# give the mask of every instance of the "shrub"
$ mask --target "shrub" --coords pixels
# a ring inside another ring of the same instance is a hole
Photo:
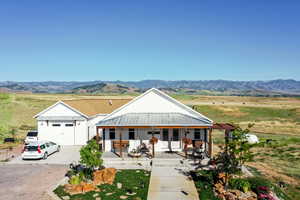
[[[70,184],[73,185],[77,185],[81,183],[82,179],[79,175],[74,175],[76,176],[72,176],[69,181]]]
[[[238,178],[234,178],[229,180],[229,185],[232,189],[236,189],[240,190],[244,192],[248,192],[251,187],[250,183],[246,179]]]
[[[88,168],[94,169],[102,166],[103,160],[101,159],[102,153],[99,149],[99,145],[97,144],[96,140],[92,139],[94,140],[89,141],[88,144],[80,149],[80,163],[85,165]]]
[[[271,188],[272,187],[272,183],[268,180],[260,177],[251,177],[246,179],[250,183],[251,187],[251,188],[254,192],[259,193],[259,189],[263,187]]]

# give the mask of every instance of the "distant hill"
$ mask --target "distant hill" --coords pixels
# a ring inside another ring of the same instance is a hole
[[[51,81],[39,82],[16,82],[10,81],[0,82],[0,91],[19,92],[46,93],[121,93],[142,92],[149,88],[155,87],[171,93],[196,94],[219,95],[234,95],[257,96],[300,96],[300,81],[289,79],[285,80],[279,79],[278,80],[264,81],[239,81],[217,80],[201,80],[189,81],[185,80],[175,81],[153,80],[131,81],[96,81],[78,82],[74,81],[68,82]]]
[[[97,83],[99,84],[88,85],[77,87],[73,89],[72,88],[72,93],[86,93],[90,94],[107,93],[129,93],[140,92],[139,89],[133,88],[118,84],[102,83]]]

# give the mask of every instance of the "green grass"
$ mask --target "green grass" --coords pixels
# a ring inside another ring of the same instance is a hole
[[[285,120],[300,123],[300,116],[296,109],[273,108],[265,107],[255,107],[239,106],[241,107],[236,106],[204,105],[198,105],[194,107],[196,110],[212,119],[216,122],[234,122],[236,123],[246,121],[254,121],[252,122],[261,121],[269,121],[276,120],[285,121]],[[230,113],[225,109],[237,109],[240,115],[235,115],[235,113]],[[220,109],[220,108],[224,108],[225,110]]]
[[[103,184],[99,186],[101,192],[90,192],[83,194],[72,195],[72,196],[68,194],[64,191],[63,186],[60,186],[53,191],[60,197],[69,196],[71,200],[81,199],[82,200],[92,200],[96,198],[92,196],[96,193],[98,193],[101,200],[105,200],[120,199],[120,196],[124,195],[128,196],[127,200],[133,200],[138,199],[138,197],[142,200],[146,200],[147,198],[149,183],[150,179],[150,172],[143,170],[122,170],[117,172],[116,177],[112,185],[107,184]],[[125,194],[129,188],[130,189],[137,194],[130,196]],[[122,183],[122,188],[120,189],[117,188],[117,183]],[[106,196],[107,193],[113,193],[112,195]],[[147,173],[149,176],[146,176]]]
[[[212,171],[201,170],[200,172],[194,173],[191,174],[194,181],[195,186],[198,192],[199,198],[199,199],[204,200],[219,200],[219,198],[215,196],[214,192],[213,191],[213,183],[214,175]]]
[[[0,144],[4,143],[3,142],[3,138],[7,137],[11,137],[10,132],[11,128],[16,128],[17,132],[16,134],[18,138],[22,138],[28,130],[36,128],[36,121],[33,116],[55,102],[54,101],[44,100],[27,97],[23,97],[19,95],[13,94],[0,94],[0,108],[1,112],[0,117]]]

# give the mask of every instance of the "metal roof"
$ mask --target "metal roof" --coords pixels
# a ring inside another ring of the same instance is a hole
[[[98,121],[100,122],[96,125],[99,126],[107,127],[112,126],[147,126],[187,126],[185,127],[192,126],[212,126],[212,123],[205,118],[198,118],[180,113],[128,113],[116,117],[104,120]]]

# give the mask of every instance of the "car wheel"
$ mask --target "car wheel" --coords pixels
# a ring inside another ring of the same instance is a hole
[[[47,159],[48,155],[47,151],[46,153],[45,151],[43,158],[45,161]]]
[[[58,153],[60,150],[60,146],[58,146],[57,151]]]

